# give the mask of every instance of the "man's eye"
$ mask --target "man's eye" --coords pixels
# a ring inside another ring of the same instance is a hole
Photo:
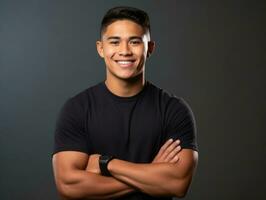
[[[119,41],[110,41],[110,44],[116,45],[119,44]]]
[[[133,40],[129,42],[134,45],[139,44],[142,42],[138,40]]]

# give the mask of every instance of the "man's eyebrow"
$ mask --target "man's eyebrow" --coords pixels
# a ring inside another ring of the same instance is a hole
[[[107,40],[111,40],[114,39],[119,40],[121,38],[117,36],[111,36],[107,38]]]
[[[142,40],[142,37],[138,36],[133,36],[128,39],[132,40],[133,39],[137,39]]]
[[[122,37],[114,36],[109,36],[111,37],[107,37],[107,40],[120,40],[121,38]],[[128,38],[130,39],[128,40],[137,39],[142,40],[142,37],[138,36],[132,36]]]

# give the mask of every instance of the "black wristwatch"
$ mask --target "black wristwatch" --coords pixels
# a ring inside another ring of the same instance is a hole
[[[112,176],[107,167],[109,162],[116,157],[113,156],[103,155],[102,154],[99,158],[99,165],[101,173],[104,176]]]

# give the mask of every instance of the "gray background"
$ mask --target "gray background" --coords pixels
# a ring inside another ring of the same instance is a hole
[[[88,1],[84,0],[62,1],[33,1],[0,1],[0,143],[0,188],[1,200],[33,199],[40,200],[57,199],[51,165],[51,155],[53,143],[53,133],[57,113],[66,99],[88,87],[97,83],[105,78],[105,68],[103,62],[96,53],[95,44],[101,19],[107,9],[119,5],[135,6],[144,9],[150,14],[153,38],[156,42],[156,51],[148,62],[146,75],[147,79],[162,88],[186,99],[193,109],[197,122],[200,153],[199,166],[186,200],[205,199],[227,200],[248,199],[263,199],[265,188],[265,138],[265,66],[265,39],[266,33],[265,15],[266,7],[264,1],[176,1],[172,0],[150,1]]]

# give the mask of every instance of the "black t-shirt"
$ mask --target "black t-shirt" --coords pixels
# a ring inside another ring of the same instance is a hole
[[[179,98],[157,87],[147,80],[141,92],[131,97],[122,97],[114,95],[106,86],[104,82],[101,82],[96,85],[89,88],[66,101],[60,113],[56,124],[54,153],[62,151],[78,151],[90,154],[101,154],[112,155],[119,159],[137,163],[150,163],[158,152],[160,148],[169,138],[180,139],[182,148],[187,148],[197,150],[195,121],[191,110],[187,103],[181,98]],[[120,199],[149,199],[154,198],[142,193],[127,195]],[[162,199],[172,199],[170,198],[159,198]]]

